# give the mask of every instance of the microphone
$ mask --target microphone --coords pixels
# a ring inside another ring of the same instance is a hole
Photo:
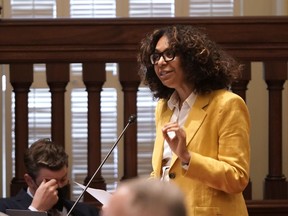
[[[91,178],[84,189],[80,195],[74,203],[70,210],[67,214],[66,216],[69,216],[73,210],[84,194],[85,192],[88,188],[90,184],[96,175],[102,167],[114,149],[117,145],[120,140],[128,127],[133,123],[136,121],[136,114],[135,116],[134,114],[129,117],[128,122],[117,139],[116,141],[111,148],[99,166],[92,176]]]

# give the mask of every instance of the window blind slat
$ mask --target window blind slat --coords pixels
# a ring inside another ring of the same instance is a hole
[[[234,1],[232,0],[190,0],[189,8],[189,12],[190,16],[229,16],[233,15],[234,9]]]
[[[87,1],[89,0],[84,1],[80,0],[70,0],[70,15],[72,18],[91,17],[99,17],[97,18],[103,17],[101,18],[108,17],[116,17],[116,1],[114,0],[99,1],[93,0]]]
[[[147,0],[130,0],[129,9],[129,16],[132,17],[173,17],[174,15],[174,0],[165,0],[167,1],[159,0],[153,0],[155,1]]]
[[[12,0],[11,3],[11,18],[54,18],[56,15],[56,4],[55,0]]]

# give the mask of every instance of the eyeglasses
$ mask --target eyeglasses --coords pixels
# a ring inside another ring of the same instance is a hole
[[[153,65],[158,64],[159,61],[162,56],[165,62],[169,62],[173,60],[174,60],[175,56],[176,55],[174,51],[170,50],[165,50],[165,51],[157,53],[157,52],[150,55],[150,60]]]

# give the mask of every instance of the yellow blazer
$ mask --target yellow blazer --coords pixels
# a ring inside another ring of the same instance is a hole
[[[249,141],[250,131],[250,119],[247,107],[241,97],[227,90],[218,90],[209,94],[203,95],[198,95],[183,127],[186,132],[187,147],[190,153],[191,158],[187,171],[182,167],[181,162],[175,154],[173,154],[171,165],[169,172],[170,182],[173,182],[179,186],[185,194],[189,216],[248,216],[247,210],[242,193],[249,181],[250,151],[250,145]],[[164,139],[162,135],[161,129],[165,123],[168,123],[173,113],[167,106],[167,100],[159,100],[155,110],[156,136],[152,159],[152,164],[153,170],[150,177],[160,178]]]

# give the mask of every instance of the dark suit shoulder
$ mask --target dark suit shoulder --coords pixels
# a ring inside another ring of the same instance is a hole
[[[28,209],[32,201],[32,199],[27,193],[25,189],[21,189],[18,194],[15,196],[7,198],[1,198],[0,201],[0,212],[6,212],[6,209],[21,209],[23,210]]]

